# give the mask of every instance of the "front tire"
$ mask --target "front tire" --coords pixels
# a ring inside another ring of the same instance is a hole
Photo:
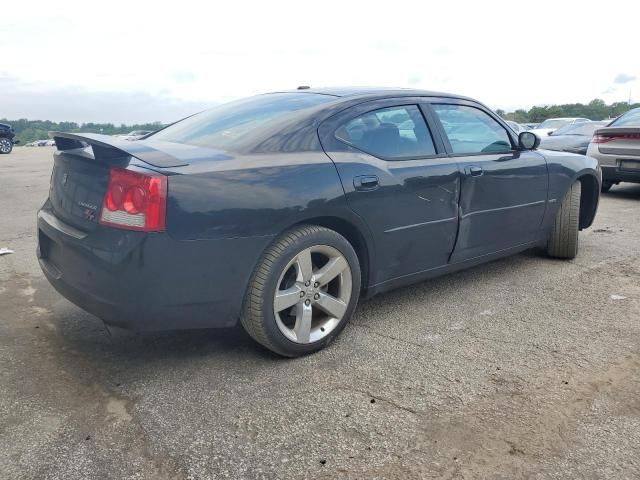
[[[581,188],[581,182],[576,180],[566,193],[558,210],[551,235],[548,241],[547,250],[548,255],[556,258],[571,259],[575,258],[578,252],[579,216],[580,210]]]
[[[295,357],[312,353],[325,347],[339,334],[353,314],[359,298],[361,282],[361,273],[357,255],[350,243],[335,231],[317,225],[306,225],[293,228],[280,236],[264,253],[253,274],[245,299],[241,323],[249,335],[268,349],[282,356]]]
[[[10,139],[6,138],[0,138],[0,154],[7,154],[11,153],[13,147],[13,143]]]

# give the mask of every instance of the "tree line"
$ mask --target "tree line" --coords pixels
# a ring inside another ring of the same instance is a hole
[[[640,107],[640,103],[617,102],[607,105],[602,99],[595,99],[586,104],[577,103],[545,106],[535,106],[528,110],[520,109],[508,113],[501,109],[495,110],[499,115],[505,119],[521,123],[539,123],[549,118],[564,117],[578,117],[587,118],[591,120],[604,120],[614,118],[624,113],[630,109]]]
[[[156,130],[164,126],[159,122],[129,125],[123,124],[117,126],[111,123],[84,123],[80,124],[75,122],[54,122],[46,120],[30,120],[24,119],[14,120],[0,119],[0,123],[10,124],[14,129],[16,134],[16,139],[20,140],[21,145],[37,140],[48,139],[48,131],[101,133],[106,135],[125,134],[134,130]]]
[[[603,120],[616,117],[632,108],[640,107],[640,103],[615,102],[609,105],[600,99],[595,99],[586,104],[579,103],[544,106],[534,106],[528,110],[520,109],[508,113],[501,109],[495,110],[499,115],[507,120],[511,120],[520,123],[540,123],[548,118],[561,117],[582,117],[594,120]],[[0,119],[0,123],[7,123],[13,126],[16,133],[16,138],[20,140],[23,145],[32,141],[48,138],[48,131],[100,133],[108,135],[124,134],[134,130],[156,130],[164,126],[159,122],[129,125],[123,124],[117,126],[111,123],[94,123],[58,122],[22,119],[14,120]]]

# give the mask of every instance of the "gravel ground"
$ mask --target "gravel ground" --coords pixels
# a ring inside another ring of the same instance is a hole
[[[11,247],[16,253],[0,257],[0,478],[14,479],[351,478],[559,478],[640,478],[640,185],[624,184],[603,195],[595,226],[581,233],[581,251],[576,261],[558,261],[530,252],[376,297],[360,306],[353,321],[327,350],[301,360],[278,359],[253,343],[240,329],[109,337],[99,321],[62,298],[45,282],[35,259],[35,213],[47,195],[52,148],[19,148],[0,159],[0,247]]]

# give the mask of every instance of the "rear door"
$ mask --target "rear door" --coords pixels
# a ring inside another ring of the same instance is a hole
[[[336,165],[350,207],[366,221],[372,233],[376,250],[373,255],[376,266],[371,269],[375,276],[369,280],[371,285],[446,264],[454,246],[457,229],[457,212],[460,181],[460,173],[455,159],[449,158],[444,150],[444,145],[438,134],[427,125],[433,120],[420,107],[421,97],[370,101],[350,108],[324,122],[319,131],[324,149]]]
[[[547,203],[548,173],[545,157],[534,151],[520,151],[516,149],[516,138],[492,112],[475,103],[462,100],[443,99],[430,102],[434,117],[439,120],[438,125],[444,139],[447,152],[459,163],[462,176],[459,212],[460,224],[457,242],[450,263],[455,263],[506,249],[537,240]]]

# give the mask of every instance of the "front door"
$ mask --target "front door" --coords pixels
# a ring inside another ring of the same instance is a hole
[[[446,100],[441,103],[434,102],[430,105],[436,117],[449,154],[458,161],[461,171],[462,179],[459,211],[460,223],[457,242],[450,263],[455,263],[525,244],[537,240],[546,206],[548,186],[548,173],[545,157],[534,151],[518,151],[515,136],[510,134],[505,126],[487,110],[472,102]]]
[[[376,267],[372,270],[377,275],[369,280],[370,285],[382,283],[391,279],[408,275],[446,264],[453,249],[457,232],[460,173],[456,161],[447,156],[442,140],[426,125],[425,114],[429,119],[430,113],[424,112],[419,105],[420,99],[378,100],[357,105],[325,122],[320,129],[323,147],[335,164],[342,182],[349,206],[365,220],[374,237]]]

